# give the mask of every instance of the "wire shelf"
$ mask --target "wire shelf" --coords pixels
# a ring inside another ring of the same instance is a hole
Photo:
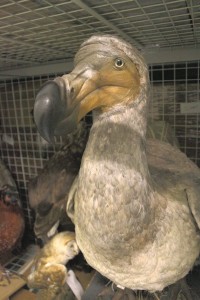
[[[183,47],[188,46],[195,47],[199,47],[200,41],[200,4],[199,0],[123,0],[106,0],[102,1],[90,0],[33,0],[2,0],[0,4],[0,70],[10,69],[23,66],[32,66],[47,62],[58,61],[65,59],[72,59],[80,44],[91,35],[99,33],[116,34],[136,45],[140,49]]]

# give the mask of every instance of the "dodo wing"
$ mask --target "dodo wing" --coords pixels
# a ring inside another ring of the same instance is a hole
[[[200,229],[200,170],[195,163],[194,163],[182,152],[178,148],[174,147],[168,143],[163,142],[155,139],[147,139],[147,157],[150,171],[156,185],[165,193],[165,190],[173,196],[178,198],[189,206],[191,213]]]

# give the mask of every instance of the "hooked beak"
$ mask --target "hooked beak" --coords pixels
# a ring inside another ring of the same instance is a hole
[[[66,134],[72,132],[76,128],[77,120],[77,109],[71,103],[70,86],[69,88],[68,80],[64,80],[60,77],[57,77],[55,80],[46,82],[39,91],[36,96],[34,107],[34,119],[39,132],[42,137],[50,143],[54,143],[54,136]]]
[[[97,72],[87,69],[83,71],[77,68],[75,72],[56,78],[52,81],[49,81],[42,86],[36,97],[34,108],[34,119],[40,135],[49,142],[53,144],[54,136],[61,136],[72,132],[76,129],[79,122],[87,113],[97,107],[99,103],[99,94],[95,92],[97,88],[96,77],[97,79]]]

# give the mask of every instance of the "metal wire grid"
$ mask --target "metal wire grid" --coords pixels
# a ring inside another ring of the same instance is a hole
[[[180,144],[180,149],[192,160],[200,167],[200,125],[199,121],[200,105],[200,61],[196,62],[190,62],[170,64],[154,65],[150,66],[150,73],[152,90],[151,91],[151,101],[150,114],[151,118],[159,120],[164,120],[171,124],[174,129],[175,134]],[[181,109],[182,104],[186,103],[189,104],[188,112]],[[196,107],[191,110],[189,105]]]
[[[27,191],[29,179],[37,175],[38,171],[42,168],[44,163],[56,150],[54,146],[47,146],[40,137],[34,125],[32,113],[33,105],[36,92],[43,83],[45,81],[51,78],[51,76],[45,76],[45,78],[40,77],[38,78],[25,78],[1,82],[0,87],[0,116],[1,154],[1,159],[5,161],[14,177],[14,178],[17,183],[19,190],[27,225],[30,230],[32,229],[33,221],[33,216],[28,204],[27,197]],[[57,142],[57,147],[59,147],[60,141],[59,139]]]
[[[173,47],[178,46],[182,47],[187,45],[198,46],[200,43],[200,4],[199,0],[104,0],[100,1],[94,0],[12,0],[1,0],[0,5],[0,69],[7,69],[19,66],[37,65],[49,61],[55,61],[72,58],[83,40],[95,33],[104,33],[117,34],[141,48],[146,49],[153,47]]]

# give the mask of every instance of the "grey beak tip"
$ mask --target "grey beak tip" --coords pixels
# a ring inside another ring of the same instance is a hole
[[[62,110],[56,110],[57,104],[60,103],[60,89],[58,85],[55,81],[48,81],[48,82],[44,84],[38,92],[36,96],[34,108],[34,120],[37,128],[40,134],[48,143],[53,144],[55,143],[54,136],[54,128],[56,125],[59,119],[60,115],[62,115]]]

